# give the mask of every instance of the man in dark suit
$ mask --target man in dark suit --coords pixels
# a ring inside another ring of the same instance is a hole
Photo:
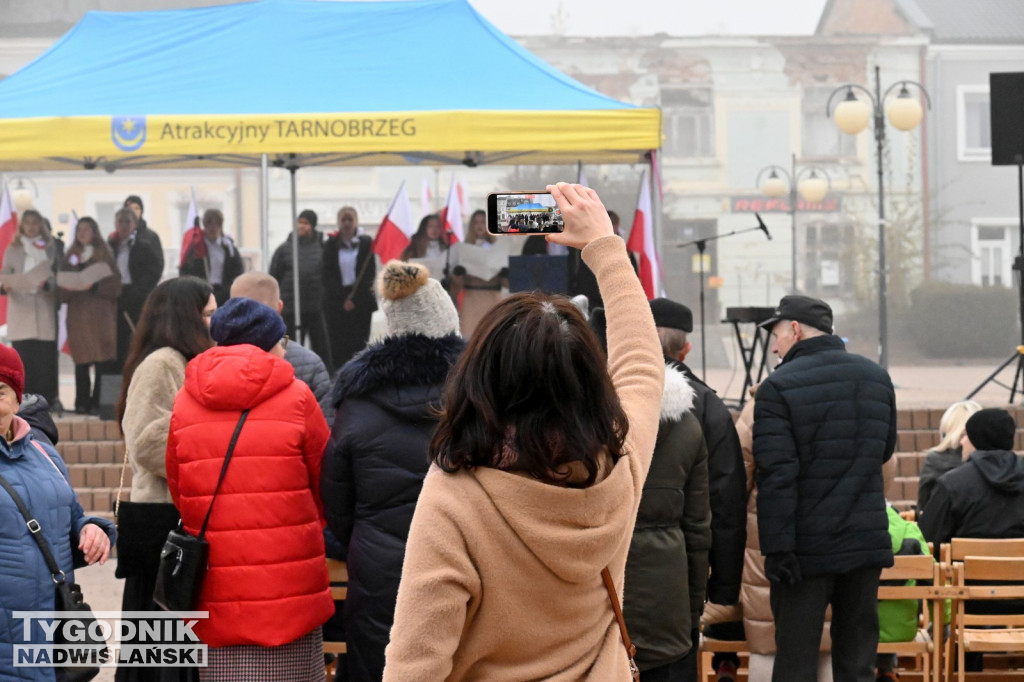
[[[138,197],[129,197],[124,207],[115,214],[115,231],[108,241],[115,256],[122,280],[122,287],[118,302],[117,354],[116,367],[111,367],[112,371],[120,372],[128,353],[132,335],[147,297],[160,281],[164,265],[164,257],[159,237],[141,222],[134,209],[127,205]],[[141,203],[138,209],[141,213]]]

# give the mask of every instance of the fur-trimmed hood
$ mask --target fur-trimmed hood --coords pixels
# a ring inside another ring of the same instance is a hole
[[[460,336],[452,334],[439,338],[430,338],[417,333],[386,338],[367,347],[342,368],[337,377],[331,396],[331,403],[336,407],[346,398],[364,395],[374,390],[407,386],[442,385],[466,344]]]
[[[665,378],[661,406],[660,421],[680,421],[684,414],[693,410],[695,397],[695,392],[684,372],[677,367],[671,361],[665,365]]]

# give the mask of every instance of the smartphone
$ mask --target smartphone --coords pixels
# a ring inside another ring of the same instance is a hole
[[[489,194],[487,202],[488,230],[491,234],[516,234],[525,235],[559,233],[564,230],[564,221],[552,195],[547,192],[505,192]]]

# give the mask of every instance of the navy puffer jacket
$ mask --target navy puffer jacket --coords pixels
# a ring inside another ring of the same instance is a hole
[[[356,355],[339,373],[332,393],[337,411],[323,465],[320,489],[329,526],[346,550],[350,582],[344,612],[348,649],[347,658],[349,681],[380,680],[383,674],[385,648],[389,640],[410,524],[428,467],[428,446],[436,425],[445,379],[465,345],[455,334],[438,339],[415,334],[387,338]]]
[[[758,389],[755,411],[753,451],[758,491],[757,508],[761,551],[765,556],[792,551],[798,556],[803,577],[842,573],[861,568],[887,567],[893,564],[881,467],[892,456],[896,441],[896,409],[893,385],[886,371],[870,360],[847,352],[841,338],[828,335],[809,338],[794,345],[776,371]]]

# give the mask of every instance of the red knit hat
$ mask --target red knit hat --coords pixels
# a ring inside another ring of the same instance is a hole
[[[18,403],[22,401],[25,375],[23,363],[17,351],[11,347],[0,344],[0,382],[8,385],[15,391]]]

